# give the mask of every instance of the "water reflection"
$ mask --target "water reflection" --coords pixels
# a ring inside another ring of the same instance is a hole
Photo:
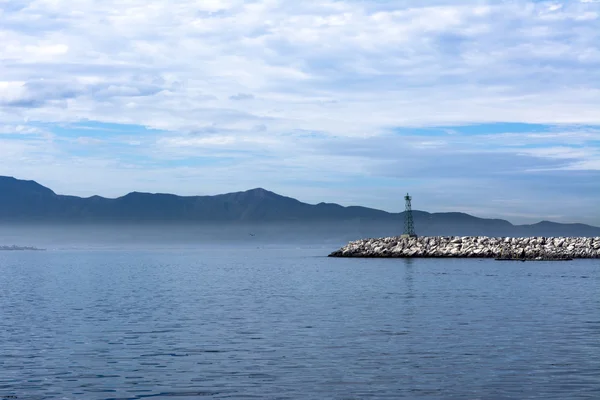
[[[404,281],[405,293],[404,297],[405,299],[404,303],[405,317],[407,321],[414,315],[415,311],[415,301],[414,303],[415,295],[414,281],[415,277],[415,269],[414,260],[410,258],[403,259],[404,263]]]

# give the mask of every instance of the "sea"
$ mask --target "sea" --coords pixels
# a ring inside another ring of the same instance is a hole
[[[0,231],[1,245],[45,245],[46,251],[0,251],[0,399],[36,400],[47,399],[445,399],[499,400],[504,399],[600,399],[600,260],[578,260],[566,262],[499,262],[492,260],[420,259],[343,259],[326,257],[342,243],[266,239],[246,234],[244,240],[181,240],[135,240],[124,234],[107,242],[85,233],[59,238],[41,230],[34,234]]]

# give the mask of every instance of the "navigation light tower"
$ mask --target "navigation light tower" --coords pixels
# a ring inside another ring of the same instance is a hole
[[[418,236],[415,234],[411,203],[412,197],[408,193],[405,197],[405,227],[403,236],[412,237]]]

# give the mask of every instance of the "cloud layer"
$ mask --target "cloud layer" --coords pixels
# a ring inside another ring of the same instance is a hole
[[[457,210],[524,221],[548,218],[600,223],[600,212],[595,204],[600,192],[592,183],[600,174],[600,3],[589,1],[361,1],[210,0],[129,1],[0,0],[0,173],[35,179],[65,193],[119,195],[130,190],[171,191],[186,194],[214,193],[262,186],[310,201],[337,201],[345,204],[358,203],[390,210],[402,210],[401,193],[412,191],[418,209]]]

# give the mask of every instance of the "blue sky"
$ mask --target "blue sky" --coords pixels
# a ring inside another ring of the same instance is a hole
[[[462,211],[485,217],[501,217],[517,223],[544,220],[600,224],[600,1],[459,1],[353,1],[213,0],[127,1],[7,0],[0,2],[0,174],[34,179],[62,194],[120,196],[130,191],[169,192],[186,195],[223,193],[261,187],[308,202],[335,202],[345,205],[358,204],[397,212],[403,209],[402,195],[411,192],[415,208],[431,211]]]

